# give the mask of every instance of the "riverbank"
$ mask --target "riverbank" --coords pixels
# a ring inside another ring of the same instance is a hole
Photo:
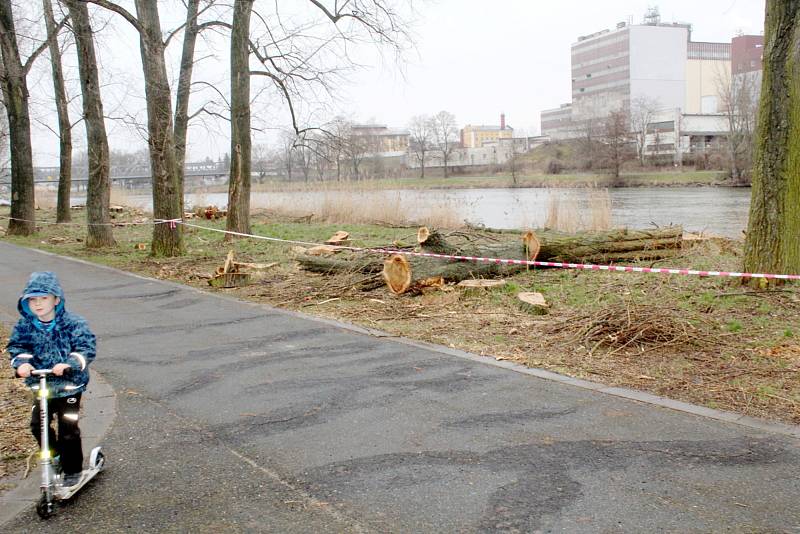
[[[152,228],[146,224],[113,228],[118,247],[101,251],[87,250],[81,242],[86,232],[80,222],[76,226],[42,225],[40,233],[30,238],[6,237],[8,242],[72,256],[138,273],[295,311],[342,320],[406,337],[434,343],[612,385],[627,387],[704,406],[792,423],[800,423],[800,293],[794,284],[771,291],[753,292],[732,279],[562,270],[532,270],[509,277],[502,286],[487,290],[467,290],[450,287],[417,296],[394,296],[383,286],[366,292],[355,288],[364,275],[351,274],[332,276],[311,274],[298,268],[290,244],[244,239],[224,244],[219,234],[196,228],[186,228],[187,255],[179,258],[153,258],[136,245],[149,243]],[[329,224],[292,221],[265,212],[252,216],[254,234],[308,242],[322,242],[338,230],[349,231],[354,246],[380,246],[395,242],[413,242],[416,228],[360,224]],[[656,265],[711,270],[739,270],[741,261],[741,242],[722,239],[688,241],[678,257]],[[224,261],[227,250],[233,250],[238,261],[273,264],[254,284],[238,289],[211,289],[207,279]],[[516,294],[521,291],[541,292],[551,306],[549,315],[532,315],[515,306]],[[119,223],[142,221],[143,215],[130,212],[117,215]],[[198,222],[217,229],[224,228],[224,220]],[[42,222],[54,219],[53,212],[40,211],[37,215]],[[519,239],[513,234],[502,234],[502,239]],[[7,208],[0,208],[0,216],[7,216]]]
[[[692,171],[646,172],[622,173],[619,178],[604,174],[560,174],[556,175],[519,173],[515,178],[508,173],[491,175],[469,176],[460,175],[446,177],[438,176],[386,179],[353,180],[299,181],[254,180],[252,191],[334,191],[358,189],[363,190],[423,190],[497,188],[597,188],[620,187],[728,186],[725,181],[725,173],[717,171]],[[227,192],[227,184],[205,188],[206,192]]]

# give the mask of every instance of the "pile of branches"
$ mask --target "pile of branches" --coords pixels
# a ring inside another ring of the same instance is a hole
[[[641,353],[664,348],[695,350],[709,350],[726,342],[722,339],[712,334],[717,328],[710,324],[707,319],[695,316],[687,317],[687,311],[652,303],[638,303],[625,299],[621,299],[612,303],[598,311],[577,313],[567,317],[549,327],[547,333],[561,340],[565,344],[573,347],[584,346],[591,354],[600,349],[606,349],[609,355],[622,351]]]

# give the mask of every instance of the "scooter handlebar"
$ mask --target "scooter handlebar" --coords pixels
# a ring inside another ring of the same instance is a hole
[[[31,370],[31,375],[36,376],[48,375],[53,374],[53,369],[36,369],[32,371]]]

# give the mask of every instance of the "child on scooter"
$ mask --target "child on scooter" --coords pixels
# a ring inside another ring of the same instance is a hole
[[[88,366],[95,357],[96,338],[83,318],[66,310],[64,293],[55,274],[51,272],[33,272],[18,302],[18,309],[22,317],[14,328],[6,348],[11,356],[11,364],[19,377],[26,378],[26,384],[35,392],[38,388],[38,380],[30,373],[36,369],[53,369],[49,382],[49,412],[56,420],[58,427],[57,439],[52,427],[48,425],[50,445],[54,444],[64,475],[64,486],[71,487],[80,482],[83,463],[82,441],[78,422],[81,396],[89,381]],[[39,405],[34,397],[31,422],[31,430],[35,438],[41,443],[41,435]]]

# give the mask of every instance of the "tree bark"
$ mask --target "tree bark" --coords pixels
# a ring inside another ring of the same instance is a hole
[[[536,235],[540,243],[538,259],[542,261],[550,261],[584,263],[647,261],[673,257],[680,252],[682,237],[682,227],[668,227],[654,230],[620,230],[608,232],[568,234],[546,230],[537,231]],[[473,278],[493,278],[510,275],[527,269],[527,265],[510,265],[491,262],[449,261],[437,258],[406,256],[404,262],[409,270],[408,288],[414,288],[426,285],[418,282],[440,277],[450,283]],[[530,259],[529,253],[522,240],[468,245],[460,247],[448,242],[438,232],[419,229],[418,238],[423,251],[454,255],[512,259]],[[359,272],[374,273],[382,263],[376,258],[371,259],[361,254],[343,254],[333,258],[301,256],[296,259],[304,270],[329,274]],[[429,249],[428,242],[433,237]]]
[[[159,14],[156,0],[135,0],[139,25],[140,49],[144,74],[148,116],[148,141],[151,165],[153,196],[153,214],[156,219],[168,220],[182,218],[182,205],[181,190],[178,183],[176,154],[172,118],[172,103],[164,56],[164,44],[162,40]],[[180,256],[183,252],[182,225],[156,224],[154,227],[151,252],[155,256]]]
[[[229,184],[227,230],[244,233],[250,233],[251,139],[250,132],[250,79],[249,56],[249,37],[250,17],[254,0],[236,0],[234,4],[233,23],[231,38],[231,153],[232,157]],[[225,238],[229,239],[230,233]]]
[[[199,0],[189,0],[187,7],[187,16],[185,29],[176,100],[174,131],[176,158],[176,179],[181,206],[180,211],[184,213],[183,193],[185,186],[185,179],[184,174],[187,135],[189,118],[188,112],[191,89],[191,84],[194,62],[194,54],[196,41],[198,33],[198,25],[197,21]]]
[[[86,247],[95,248],[114,245],[109,209],[110,203],[109,150],[104,121],[103,105],[100,93],[98,70],[87,4],[76,0],[69,0],[66,2],[71,18],[77,47],[83,105],[83,112],[87,138],[88,165],[89,169],[86,206],[87,212],[87,234]]]
[[[58,190],[56,216],[56,222],[61,223],[71,222],[70,196],[71,187],[72,145],[71,128],[59,44],[56,35],[56,24],[52,9],[51,0],[42,0],[44,14],[48,35],[54,36],[49,42],[49,48],[59,132],[59,140],[60,158]]]
[[[0,0],[0,52],[3,61],[4,73],[1,82],[9,126],[11,170],[11,209],[7,235],[32,235],[35,231],[35,199],[29,107],[28,105],[29,95],[24,67],[21,61],[16,40],[16,32],[10,0]]]
[[[800,274],[800,0],[767,0],[764,37],[763,76],[755,152],[750,213],[745,249],[744,271],[749,272],[766,272],[790,274]]]

